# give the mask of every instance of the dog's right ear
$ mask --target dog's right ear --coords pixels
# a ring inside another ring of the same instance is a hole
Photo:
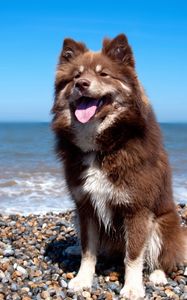
[[[66,63],[70,61],[76,57],[77,56],[84,53],[84,52],[88,51],[84,43],[77,42],[72,39],[66,38],[63,43],[63,46],[62,51],[60,55],[59,63],[62,64]]]
[[[112,39],[113,40],[108,39],[104,39],[103,44],[102,52],[109,57],[117,62],[121,64],[124,64],[130,66],[134,68],[135,64],[131,47],[130,46],[128,43],[127,37],[123,34],[121,34]]]

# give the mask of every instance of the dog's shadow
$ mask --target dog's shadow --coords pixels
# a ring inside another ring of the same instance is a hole
[[[53,263],[58,263],[59,267],[63,269],[66,273],[75,271],[77,273],[80,266],[81,255],[80,252],[80,248],[77,237],[69,237],[65,240],[54,240],[48,244],[46,247],[44,256]],[[105,254],[99,254],[98,256],[96,268],[96,273],[99,275],[108,276],[112,272],[118,272],[121,278],[123,278],[121,274],[124,274],[124,264],[122,255],[118,254],[109,256]]]

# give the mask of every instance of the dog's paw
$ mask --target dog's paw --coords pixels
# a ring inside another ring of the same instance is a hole
[[[79,291],[83,289],[84,288],[91,288],[92,282],[87,278],[83,278],[79,276],[74,277],[76,278],[71,279],[68,285],[68,288],[71,290],[75,291]]]
[[[164,272],[164,271],[157,269],[159,270],[156,270],[150,274],[149,280],[155,284],[153,285],[164,285],[168,283],[167,280],[166,276]]]
[[[135,286],[125,285],[120,292],[120,295],[126,299],[131,300],[137,300],[144,299],[145,295],[145,291],[143,285]]]

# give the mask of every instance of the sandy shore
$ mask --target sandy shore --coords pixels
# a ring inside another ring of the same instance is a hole
[[[35,215],[24,216],[18,215],[0,216],[0,300],[4,299],[11,300],[22,300],[59,299],[75,299],[79,300],[88,299],[108,300],[115,299],[120,299],[119,292],[122,286],[123,278],[123,269],[120,260],[115,258],[111,261],[106,258],[99,258],[97,266],[97,274],[94,279],[93,289],[84,291],[76,294],[67,289],[67,284],[70,279],[74,277],[78,269],[80,261],[80,249],[72,222],[73,212],[69,212],[64,214],[54,214],[50,213],[43,216]],[[147,299],[187,299],[187,266],[181,265],[168,275],[168,284],[164,286],[153,286],[149,280],[145,270],[144,278]],[[178,205],[178,210],[181,216],[181,222],[187,226],[187,205]]]

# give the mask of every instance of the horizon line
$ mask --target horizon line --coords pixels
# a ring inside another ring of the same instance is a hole
[[[12,121],[8,120],[0,120],[0,124],[10,123],[8,124],[15,123],[21,123],[19,124],[24,123],[22,124],[26,123],[30,124],[31,123],[50,123],[53,121],[51,120],[52,121],[47,120],[49,121],[45,120],[46,121],[42,120],[10,120]],[[161,124],[187,124],[187,119],[185,122],[184,120],[180,121],[161,121],[157,120],[158,123]]]

